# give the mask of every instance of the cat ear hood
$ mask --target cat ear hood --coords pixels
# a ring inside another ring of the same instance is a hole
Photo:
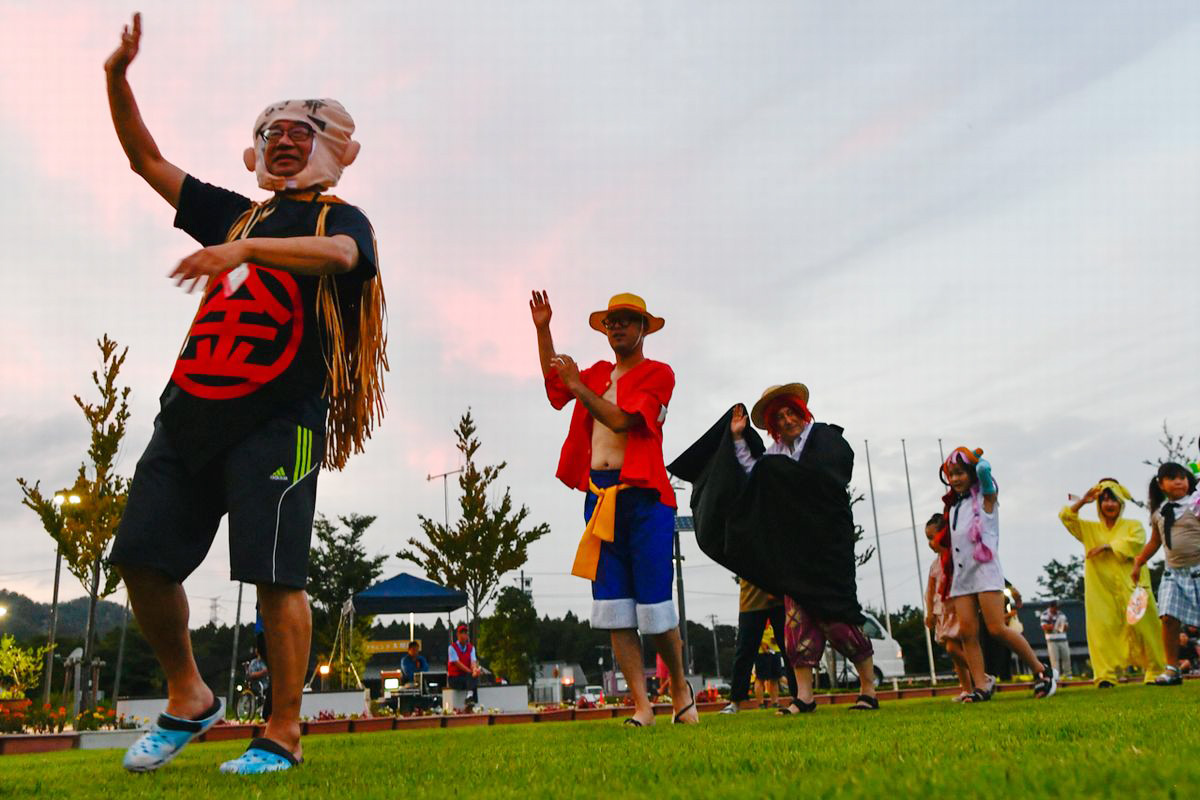
[[[330,98],[321,99],[287,100],[271,104],[256,119],[253,130],[254,145],[244,151],[244,166],[256,173],[258,186],[270,191],[317,188],[326,189],[336,185],[344,168],[354,161],[360,150],[360,144],[351,138],[355,128],[354,120],[339,102]],[[308,161],[303,170],[294,176],[284,178],[270,173],[265,166],[265,141],[262,134],[270,125],[282,120],[305,123],[313,129],[314,137]]]

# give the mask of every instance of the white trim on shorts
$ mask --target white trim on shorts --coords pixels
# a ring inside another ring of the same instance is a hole
[[[617,599],[593,599],[590,624],[592,628],[609,630],[624,629],[636,629],[638,625],[638,617],[635,600],[631,598],[619,598]]]
[[[277,510],[272,553],[272,584],[275,584],[277,580],[276,573],[278,540],[281,518],[281,512],[282,504],[287,494],[292,489],[299,485],[310,475],[319,469],[321,463],[316,463],[301,478],[286,488],[281,494],[277,506]]]
[[[653,604],[638,604],[636,609],[638,628],[641,633],[651,635],[664,633],[678,626],[679,620],[676,606],[672,599]]]

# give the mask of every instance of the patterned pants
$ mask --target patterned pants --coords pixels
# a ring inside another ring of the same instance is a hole
[[[873,646],[860,627],[842,622],[827,622],[816,619],[789,597],[785,597],[785,646],[789,662],[795,667],[815,667],[819,665],[827,643],[853,663],[859,663],[866,658],[873,655]]]

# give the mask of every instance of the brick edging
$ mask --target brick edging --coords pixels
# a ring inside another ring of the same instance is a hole
[[[380,731],[539,723],[614,719],[631,716],[634,710],[628,706],[609,706],[592,709],[558,709],[538,711],[477,714],[429,715],[402,717],[373,717],[343,720],[311,721],[301,724],[304,736],[331,733],[364,733]],[[79,748],[80,733],[71,732],[55,734],[14,734],[0,735],[0,755],[44,753]],[[252,724],[221,724],[210,729],[197,741],[223,741],[253,738],[260,735],[264,726]],[[959,693],[957,685],[893,690],[877,689],[879,701],[952,696]],[[821,705],[853,704],[857,695],[851,692],[816,694],[814,700]],[[997,691],[1006,692],[1032,689],[1029,682],[997,684]],[[726,701],[696,704],[701,713],[715,713],[727,705]],[[655,716],[671,714],[671,704],[659,703],[654,706]],[[1061,681],[1060,686],[1091,686],[1092,680]],[[1188,680],[1197,679],[1187,675]]]

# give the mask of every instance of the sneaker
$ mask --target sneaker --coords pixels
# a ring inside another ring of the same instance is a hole
[[[1159,686],[1177,686],[1182,685],[1183,680],[1179,670],[1177,667],[1168,666],[1165,671],[1156,678],[1150,685]]]
[[[987,684],[981,689],[989,701],[995,693],[997,687],[998,681],[996,677],[989,674],[990,675],[986,675],[987,679]]]
[[[221,717],[222,708],[220,700],[214,699],[213,705],[201,718],[194,720],[181,719],[164,713],[160,715],[151,728],[127,749],[123,761],[124,768],[133,772],[147,772],[155,770],[169,763],[189,743],[212,727]]]
[[[740,711],[738,704],[734,702],[730,702],[718,713],[725,714],[734,714]]]
[[[1052,668],[1048,672],[1044,671],[1038,675],[1033,685],[1034,696],[1038,699],[1045,699],[1055,694],[1058,687],[1058,671]]]
[[[242,775],[259,774],[287,770],[297,766],[302,762],[282,746],[270,739],[260,738],[252,740],[247,750],[238,758],[220,764],[220,772],[227,774],[238,774]]]

